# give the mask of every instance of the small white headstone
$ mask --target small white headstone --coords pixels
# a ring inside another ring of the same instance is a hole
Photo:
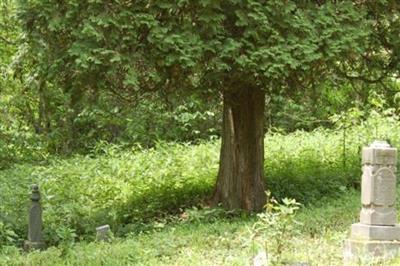
[[[104,225],[97,227],[96,230],[97,233],[96,238],[99,241],[109,241],[110,239],[110,233],[111,235],[110,226],[108,225]]]

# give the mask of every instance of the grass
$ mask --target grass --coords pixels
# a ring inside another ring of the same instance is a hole
[[[218,209],[198,209],[212,193],[218,166],[219,141],[214,141],[193,146],[177,144],[163,144],[151,150],[138,149],[122,150],[116,146],[105,147],[95,154],[84,156],[75,156],[67,160],[51,159],[44,165],[21,164],[0,172],[0,265],[128,265],[132,264],[153,265],[246,265],[265,244],[266,239],[256,236],[251,229],[257,218],[253,216],[236,216]],[[394,146],[400,146],[400,122],[389,120],[380,121],[378,129],[376,120],[346,129],[346,140],[341,131],[319,129],[312,132],[296,132],[288,135],[268,134],[265,139],[266,155],[265,166],[267,186],[276,198],[293,197],[305,205],[296,217],[303,224],[299,229],[301,234],[291,236],[285,249],[284,258],[290,261],[305,261],[318,265],[326,262],[330,265],[340,264],[342,255],[341,243],[345,238],[351,223],[356,222],[359,209],[359,194],[353,190],[360,187],[360,148],[374,139],[389,139]],[[40,183],[44,210],[45,240],[51,247],[47,251],[24,254],[18,251],[27,235],[27,214],[29,187],[33,183]],[[95,227],[102,224],[110,224],[117,238],[110,244],[94,242]]]
[[[253,257],[264,247],[264,242],[269,240],[253,234],[252,225],[258,220],[256,216],[241,215],[232,218],[222,217],[209,217],[200,210],[189,210],[188,215],[182,220],[163,224],[157,228],[140,234],[133,234],[121,239],[115,239],[110,243],[82,242],[67,246],[52,247],[43,252],[35,252],[27,254],[22,253],[15,247],[5,248],[0,256],[0,265],[249,265]],[[342,243],[346,238],[351,224],[357,220],[360,202],[358,192],[350,190],[342,194],[340,198],[327,200],[314,205],[303,208],[297,213],[296,219],[304,225],[298,227],[301,234],[291,237],[281,256],[285,262],[306,262],[312,265],[342,265]],[[189,216],[198,216],[193,219]]]
[[[47,165],[37,165],[21,164],[0,172],[0,202],[0,227],[6,227],[17,235],[5,234],[5,230],[0,230],[0,243],[21,245],[23,239],[26,235],[26,214],[30,184],[37,183],[41,187],[44,216],[46,240],[52,244],[58,244],[75,236],[80,240],[90,240],[96,226],[107,223],[113,227],[118,237],[133,231],[142,231],[153,218],[181,212],[181,209],[200,204],[212,194],[218,167],[219,142],[209,142],[194,146],[174,144],[164,144],[149,150],[136,149],[122,150],[114,146],[106,147],[100,154],[85,156],[78,156],[65,160],[54,158]],[[340,133],[320,129],[311,133],[299,132],[290,135],[270,134],[266,136],[266,158],[265,162],[266,180],[268,187],[277,198],[291,197],[306,205],[323,198],[338,195],[345,189],[353,186],[360,175],[358,148],[363,144],[354,141],[352,145],[348,145],[346,161],[343,157]],[[343,169],[344,161],[349,167]],[[363,141],[369,138],[365,135]]]

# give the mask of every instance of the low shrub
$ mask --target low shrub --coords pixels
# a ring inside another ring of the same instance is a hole
[[[18,128],[6,127],[0,124],[0,171],[11,167],[15,164],[27,163],[37,161],[43,161],[49,156],[44,144],[42,138],[36,134],[32,132],[26,127],[21,126]]]
[[[291,243],[290,239],[292,239],[295,235],[299,235],[301,224],[295,218],[296,211],[300,208],[300,204],[293,199],[284,198],[280,204],[276,199],[270,197],[270,192],[267,192],[267,203],[264,212],[258,214],[258,221],[253,226],[254,238],[261,237],[266,252],[270,256],[269,260],[274,265],[282,264],[281,259],[285,250]]]

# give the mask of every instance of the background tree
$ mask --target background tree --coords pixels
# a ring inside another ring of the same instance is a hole
[[[145,99],[151,95],[176,93],[184,97],[198,91],[205,97],[223,98],[223,118],[220,168],[213,203],[221,203],[228,208],[242,208],[249,211],[261,209],[265,201],[263,164],[264,152],[264,117],[265,95],[315,94],[323,83],[331,81],[337,84],[354,72],[360,73],[363,57],[367,63],[371,56],[377,55],[377,62],[397,56],[385,42],[388,52],[383,52],[379,32],[389,36],[389,44],[395,44],[393,26],[398,24],[398,16],[389,20],[384,14],[389,6],[392,13],[398,11],[394,1],[374,3],[376,1],[262,1],[212,0],[192,1],[188,0],[130,1],[113,2],[100,0],[87,1],[19,0],[19,14],[25,35],[26,47],[21,58],[30,63],[29,76],[36,80],[39,94],[44,96],[42,103],[46,101],[47,92],[59,91],[60,104],[53,107],[62,109],[62,116],[45,120],[48,128],[54,123],[62,127],[67,138],[65,149],[71,147],[72,140],[76,139],[80,131],[78,118],[87,102],[98,102],[102,95],[114,94],[121,98]],[[391,68],[396,64],[392,63],[387,68]]]

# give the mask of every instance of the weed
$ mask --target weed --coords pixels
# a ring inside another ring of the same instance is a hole
[[[295,213],[301,205],[293,199],[284,198],[281,203],[272,197],[270,192],[267,192],[267,203],[265,207],[265,211],[257,215],[259,220],[253,225],[255,236],[261,236],[261,238],[264,243],[265,248],[270,260],[274,263],[280,262],[283,258],[283,253],[290,245],[290,240],[301,232],[299,230],[300,223],[295,218]]]

